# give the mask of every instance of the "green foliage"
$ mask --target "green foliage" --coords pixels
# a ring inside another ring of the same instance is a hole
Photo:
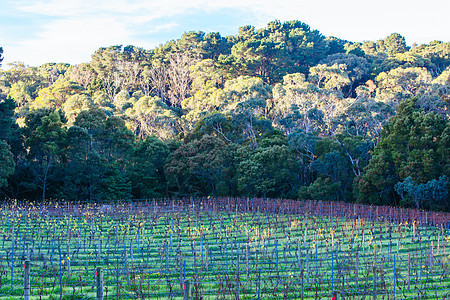
[[[434,179],[422,184],[415,184],[411,177],[407,177],[404,181],[400,182],[395,185],[395,190],[401,197],[402,206],[406,206],[409,207],[414,205],[417,208],[425,207],[429,209],[446,209],[448,210],[450,202],[449,193],[449,180],[445,175],[436,180]]]
[[[300,188],[298,197],[304,200],[308,200],[312,199],[313,200],[332,201],[336,201],[340,199],[340,192],[341,186],[340,182],[334,182],[328,178],[318,177],[312,184],[308,186],[304,186]]]
[[[353,54],[349,53],[347,54],[339,53],[337,54],[333,54],[328,56],[323,60],[319,63],[325,64],[330,67],[337,65],[344,69],[347,74],[351,86],[355,86],[361,82],[365,82],[368,78],[369,73],[371,68],[371,65],[366,58]],[[344,82],[339,85],[346,84]]]
[[[165,180],[166,182],[164,167],[170,152],[169,146],[155,136],[149,136],[135,147],[131,161],[131,165],[129,168],[130,180],[132,189],[131,189],[133,198],[141,199],[146,198],[157,198],[162,197],[165,193]]]
[[[236,146],[232,144],[228,145],[222,140],[210,135],[205,134],[199,139],[193,140],[182,145],[169,156],[165,166],[165,170],[169,192],[179,195],[232,195],[235,193],[234,180],[234,171],[233,158]]]
[[[14,153],[17,154],[21,150],[22,146],[21,144],[22,142],[19,129],[15,121],[14,112],[15,105],[14,101],[10,98],[3,98],[0,93],[0,140],[7,142],[11,146]]]
[[[435,202],[425,197],[425,192],[437,191],[445,185],[439,179],[449,175],[449,92],[450,44],[437,41],[410,48],[400,34],[394,33],[382,40],[357,43],[323,35],[301,21],[275,21],[258,29],[250,25],[241,27],[236,35],[224,37],[218,32],[187,31],[180,37],[150,50],[128,45],[103,47],[94,52],[90,62],[76,65],[48,63],[38,67],[28,67],[21,63],[13,63],[8,70],[0,71],[0,140],[7,165],[12,154],[15,169],[5,166],[1,191],[6,196],[31,199],[46,198],[92,201],[114,198],[142,198],[190,195],[235,195],[354,201],[449,210],[443,196]]]
[[[253,150],[246,147],[242,147],[238,150],[236,158],[237,164],[237,186],[239,194],[247,196],[278,197],[295,197],[297,184],[295,175],[298,169],[298,165],[294,158],[294,154],[288,146],[286,138],[278,132],[262,139],[259,143],[259,147]]]
[[[393,33],[387,37],[383,40],[383,46],[388,55],[392,56],[398,53],[403,53],[407,51],[408,49],[406,42],[404,37],[397,33]]]
[[[377,98],[385,102],[391,101],[397,103],[406,97],[410,97],[416,95],[421,88],[425,87],[432,82],[432,77],[429,71],[425,68],[415,68],[417,67],[405,68],[401,67],[391,70],[387,73],[383,72],[378,75],[376,79],[378,85],[377,92]]]
[[[331,90],[335,89],[340,90],[345,86],[350,85],[351,82],[346,71],[347,67],[345,64],[336,64],[329,66],[325,64],[320,64],[310,68],[309,75],[308,79],[319,88],[323,88]]]
[[[13,156],[8,145],[5,141],[1,140],[0,141],[0,187],[6,186],[8,184],[7,183],[6,179],[11,175],[14,173],[15,164],[13,158]]]
[[[235,43],[231,49],[231,53],[228,58],[222,58],[222,61],[228,60],[223,66],[237,73],[237,75],[249,75],[262,77],[266,82],[271,83],[279,81],[284,75],[294,72],[305,72],[322,58],[329,50],[329,45],[323,36],[317,31],[313,30],[306,24],[298,21],[284,22],[275,21],[269,23],[267,27],[256,31],[253,26],[247,26],[241,27]]]
[[[177,126],[179,118],[175,111],[166,105],[160,98],[156,97],[143,96],[141,98],[125,111],[125,115],[131,120],[130,124],[136,136],[143,138],[154,134],[163,140],[168,140],[175,137],[178,132]]]
[[[426,113],[421,109],[416,107],[417,98],[404,100],[398,107],[396,116],[392,117],[381,133],[381,137],[376,147],[365,174],[361,177],[358,183],[358,199],[373,203],[398,204],[398,195],[394,193],[395,185],[409,177],[415,182],[424,184],[443,175],[449,176],[450,164],[449,157],[450,141],[449,137],[450,123],[447,119],[432,112]],[[443,203],[441,209],[446,208]]]
[[[423,44],[410,50],[413,54],[417,54],[425,58],[430,60],[432,64],[430,72],[435,75],[439,74],[441,72],[445,69],[450,66],[450,42],[433,41],[428,44]]]

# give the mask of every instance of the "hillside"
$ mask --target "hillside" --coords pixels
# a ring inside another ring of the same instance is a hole
[[[272,21],[264,28],[256,29],[252,26],[242,26],[236,35],[223,37],[220,33],[187,32],[181,37],[153,49],[117,45],[101,48],[94,53],[90,62],[77,65],[50,63],[31,68],[18,62],[0,74],[0,188],[4,199],[56,199],[90,201],[116,199],[198,196],[244,196],[358,202],[449,211],[450,141],[449,98],[450,78],[450,43],[437,41],[422,45],[406,45],[404,36],[394,33],[382,40],[357,43],[323,35],[300,21]]]

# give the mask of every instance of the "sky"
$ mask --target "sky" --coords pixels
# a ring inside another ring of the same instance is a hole
[[[146,49],[152,49],[173,39],[177,39],[186,31],[220,32],[222,36],[235,35],[241,26],[252,25],[258,29],[266,26],[268,22],[275,20],[285,21],[298,20],[306,23],[326,36],[333,36],[354,42],[375,41],[396,32],[404,36],[408,45],[427,43],[434,40],[450,42],[450,1],[446,0],[383,0],[373,1],[347,0],[210,0],[35,0],[0,0],[0,45],[4,51],[3,69],[7,69],[8,63],[19,61],[31,66],[38,66],[49,62],[77,64],[91,61],[91,56],[98,48],[116,45],[132,45]]]

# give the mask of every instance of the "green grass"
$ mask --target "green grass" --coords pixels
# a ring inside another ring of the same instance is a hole
[[[182,299],[182,282],[190,280],[192,299],[235,299],[237,294],[242,299],[288,299],[313,299],[331,299],[332,290],[341,292],[344,288],[346,299],[373,299],[374,293],[381,299],[415,299],[444,299],[449,296],[450,276],[450,230],[441,226],[430,227],[367,220],[353,216],[345,217],[218,211],[203,209],[166,210],[143,206],[138,209],[124,205],[115,209],[114,213],[99,213],[95,207],[75,210],[73,214],[40,213],[36,210],[17,207],[1,211],[0,236],[0,249],[1,299],[23,299],[23,258],[29,256],[31,261],[31,277],[32,299],[59,299],[62,291],[63,299],[96,299],[96,267],[103,268],[104,293],[109,298]],[[14,251],[14,266],[11,258]]]

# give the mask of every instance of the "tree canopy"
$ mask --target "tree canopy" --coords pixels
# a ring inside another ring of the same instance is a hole
[[[357,43],[323,35],[301,21],[274,21],[259,29],[250,25],[242,26],[234,36],[223,36],[218,32],[186,31],[181,37],[149,50],[132,45],[106,45],[93,52],[91,62],[74,65],[50,62],[34,68],[17,61],[0,73],[0,189],[2,197],[36,200],[61,199],[85,201],[196,195],[277,197],[362,202],[441,210],[449,210],[450,142],[449,114],[450,102],[450,42],[436,41],[421,45],[408,46],[402,34],[394,33],[380,40]],[[3,59],[3,50],[0,46],[0,65]]]

